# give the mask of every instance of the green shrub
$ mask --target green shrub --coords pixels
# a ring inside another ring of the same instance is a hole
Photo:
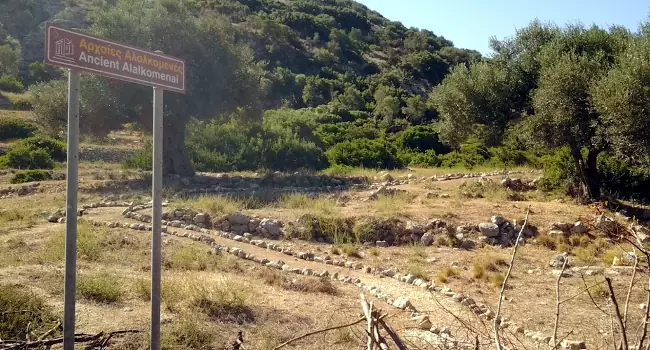
[[[429,149],[423,153],[417,153],[413,154],[410,160],[409,165],[415,167],[439,167],[442,163],[441,159],[438,157],[433,149]]]
[[[120,287],[121,283],[113,277],[107,274],[99,274],[94,276],[87,276],[81,275],[77,282],[77,289],[80,295],[85,299],[101,303],[114,303],[120,300],[122,293]]]
[[[34,135],[38,128],[33,124],[19,119],[13,118],[8,118],[6,119],[0,119],[0,141],[3,141],[26,138]]]
[[[13,184],[18,184],[22,183],[38,181],[51,180],[53,175],[47,171],[35,169],[31,169],[33,170],[28,170],[16,173],[11,179],[10,182]]]
[[[484,164],[489,160],[491,155],[485,145],[477,142],[468,142],[460,146],[460,149],[440,156],[442,166],[447,167],[463,166],[468,169],[472,169],[476,166]]]
[[[381,139],[374,140],[366,139],[356,139],[358,140],[347,141],[336,145],[327,151],[327,155],[331,164],[376,169],[389,169],[402,168],[403,164],[397,155],[397,149],[385,140]]]
[[[45,149],[34,149],[22,144],[18,144],[13,147],[4,155],[0,159],[0,166],[17,169],[50,169],[54,168],[55,163]]]
[[[30,100],[26,98],[22,97],[19,97],[12,100],[12,109],[15,110],[19,110],[23,111],[32,110],[33,106]]]
[[[397,139],[398,145],[403,149],[408,149],[420,152],[424,152],[432,149],[436,154],[444,154],[450,152],[450,149],[438,140],[438,133],[433,126],[427,125],[419,125],[417,126],[408,127],[405,131],[401,133]]]
[[[66,161],[67,156],[66,147],[66,143],[62,141],[52,138],[44,136],[37,135],[19,141],[16,145],[24,145],[31,149],[40,149],[46,151],[53,160],[60,162]]]
[[[126,158],[123,162],[123,167],[128,169],[151,170],[152,166],[152,145],[150,142],[145,144],[144,148],[133,153]]]
[[[568,194],[576,193],[579,186],[579,182],[578,173],[572,156],[568,147],[561,147],[553,153],[542,157],[541,162],[544,168],[544,173],[543,178],[539,181],[538,188],[544,191],[549,192],[560,190]]]
[[[24,91],[24,85],[17,77],[6,74],[3,74],[0,78],[0,90],[9,92],[18,93]]]
[[[24,286],[14,285],[0,285],[0,340],[15,339],[17,340],[25,339],[27,330],[36,334],[43,334],[55,325],[56,319],[44,299],[27,290]],[[53,335],[61,334],[57,330]]]
[[[650,202],[650,192],[646,189],[650,188],[650,164],[646,163],[639,163],[635,164],[630,162],[606,153],[601,153],[598,158],[598,170],[601,182],[604,190],[614,196],[622,199],[633,200],[645,203]]]

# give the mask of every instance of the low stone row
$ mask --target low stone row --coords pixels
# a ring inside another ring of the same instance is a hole
[[[359,270],[369,274],[373,274],[392,278],[405,283],[433,292],[439,293],[464,306],[468,307],[473,313],[486,320],[493,320],[496,314],[484,304],[477,303],[470,297],[460,293],[456,293],[447,287],[436,286],[432,281],[425,281],[409,274],[402,275],[394,268],[384,270],[369,266],[353,260],[333,260],[329,256],[321,257],[316,256],[312,253],[302,252],[296,252],[279,244],[269,243],[263,240],[256,239],[250,234],[238,235],[230,232],[216,231],[215,233],[224,238],[239,242],[251,244],[258,247],[272,250],[304,260],[353,269]],[[378,288],[368,290],[375,296],[398,308],[413,312],[412,316],[423,327],[417,326],[423,330],[427,324],[415,310],[406,298],[399,298],[395,300],[383,294]],[[551,337],[532,330],[527,330],[520,326],[506,320],[499,319],[497,322],[503,330],[508,328],[514,333],[519,333],[538,343],[548,344]],[[585,342],[575,341],[564,340],[561,345],[567,349],[586,349]],[[308,274],[315,274],[309,269],[301,270],[284,267],[284,262],[279,267],[277,262],[265,262],[270,265],[290,272]],[[209,234],[210,230],[192,225],[184,225],[184,229]],[[151,226],[140,224],[125,224],[130,228],[145,230],[151,230]],[[340,281],[358,284],[357,279],[347,279],[343,277]],[[193,237],[188,233],[179,233],[184,237]],[[234,248],[238,256],[243,253],[238,248]],[[168,232],[167,226],[163,226],[163,232]],[[120,224],[111,223],[115,228]]]

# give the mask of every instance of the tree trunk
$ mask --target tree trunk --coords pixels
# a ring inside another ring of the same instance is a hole
[[[186,121],[177,118],[166,116],[164,121],[163,136],[163,176],[174,174],[184,177],[189,177],[195,174],[185,143]]]
[[[195,174],[188,152],[185,145],[186,120],[180,117],[165,115],[163,119],[163,176],[167,177],[170,173],[184,177],[189,177]],[[153,123],[153,114],[152,103],[144,106],[139,114],[139,120],[141,125],[147,130],[152,131]]]
[[[588,182],[589,180],[588,186],[593,199],[600,199],[601,195],[601,191],[600,180],[598,173],[597,164],[597,159],[600,152],[599,150],[590,149],[588,152],[586,168],[587,176]]]
[[[600,191],[600,185],[598,180],[597,167],[597,157],[600,152],[596,150],[589,150],[586,165],[585,163],[580,150],[576,145],[571,145],[571,154],[574,160],[577,171],[580,178],[581,186],[584,196],[590,199],[599,199],[601,194]]]

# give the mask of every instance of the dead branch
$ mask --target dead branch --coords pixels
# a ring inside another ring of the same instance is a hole
[[[639,259],[636,253],[636,250],[634,250],[634,263],[633,270],[629,285],[628,286],[626,298],[624,307],[623,320],[623,325],[627,327],[628,310],[630,299],[631,294],[634,283],[637,268]]]
[[[391,338],[399,350],[409,350],[406,346],[402,341],[394,330],[382,319],[381,320],[380,318],[379,323],[386,332]]]
[[[557,337],[557,333],[559,324],[560,312],[560,307],[561,303],[560,298],[560,282],[563,274],[566,268],[569,258],[565,256],[561,270],[556,280],[556,303],[555,318],[552,338],[553,350],[557,348],[559,344]]]
[[[289,340],[279,345],[271,350],[277,350],[282,348],[294,342],[307,337],[317,334],[334,330],[339,329],[350,327],[360,323],[367,320],[365,316],[353,322],[347,324],[336,326],[331,327],[315,331],[307,333]]]
[[[60,329],[61,325],[60,321],[58,321],[55,327],[52,328],[38,338],[37,340],[41,341],[42,340],[48,337],[54,333],[57,329]]]
[[[647,326],[649,318],[650,312],[650,278],[649,278],[647,294],[646,302],[646,306],[642,326],[642,333],[637,345],[636,349],[643,349],[644,342],[647,335]]]
[[[63,337],[60,337],[51,339],[24,342],[16,341],[5,341],[5,343],[11,343],[11,345],[0,347],[0,349],[5,350],[29,349],[33,348],[48,347],[54,345],[63,343]],[[130,333],[143,333],[139,330],[122,330],[108,333],[100,332],[94,335],[82,334],[75,334],[74,343],[81,343],[96,342],[105,339],[104,337],[111,337],[115,335]]]
[[[502,346],[500,341],[499,326],[500,317],[501,309],[506,287],[513,268],[515,258],[522,234],[527,224],[531,206],[529,204],[526,214],[524,222],[517,236],[513,249],[508,270],[504,279],[501,290],[499,294],[499,299],[497,308],[493,323],[494,339],[496,343],[496,350],[502,350]]]
[[[628,350],[628,343],[626,331],[616,298],[613,288],[611,280],[609,277],[605,277],[610,294],[609,296],[613,306],[615,318],[619,326],[621,334],[621,348],[624,350]]]

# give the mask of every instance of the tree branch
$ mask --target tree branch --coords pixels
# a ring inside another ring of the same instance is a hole
[[[561,270],[557,278],[556,283],[556,303],[555,318],[552,338],[553,350],[557,348],[558,344],[557,337],[557,333],[559,324],[560,310],[560,303],[561,305],[560,296],[560,282],[563,274],[566,268],[569,259],[567,255],[564,260]]]
[[[605,277],[610,294],[610,299],[613,305],[614,313],[620,329],[621,335],[621,348],[624,350],[629,350],[626,331],[619,308],[614,292],[610,277]]]
[[[317,334],[334,330],[353,326],[367,320],[365,316],[353,322],[347,324],[336,326],[331,327],[315,331],[304,334],[300,336],[296,337],[281,344],[271,350],[277,350],[282,348],[289,344],[301,339]]]
[[[499,294],[499,299],[497,308],[495,316],[493,323],[494,339],[496,343],[496,350],[502,350],[502,346],[500,340],[499,327],[498,323],[500,319],[500,315],[501,311],[502,303],[505,292],[506,287],[513,268],[515,258],[522,234],[527,224],[531,206],[529,204],[526,214],[524,222],[517,236],[513,249],[508,270],[504,279],[501,290]]]
[[[643,349],[644,342],[647,335],[647,326],[650,313],[650,278],[649,278],[647,294],[646,303],[646,307],[643,322],[641,326],[642,326],[642,333],[640,338],[638,342],[637,349]]]
[[[623,325],[627,327],[628,309],[629,303],[632,290],[633,287],[639,260],[637,255],[636,254],[636,250],[634,250],[634,262],[633,271],[628,288],[624,307],[623,320]]]

